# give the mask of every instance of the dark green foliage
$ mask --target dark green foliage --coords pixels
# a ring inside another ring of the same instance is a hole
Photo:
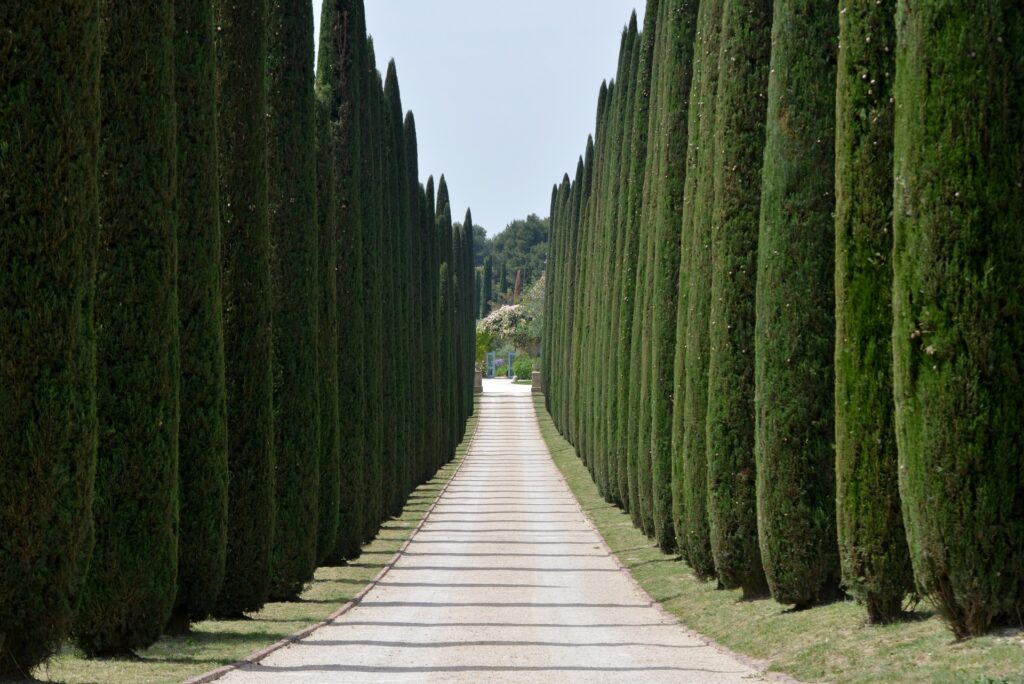
[[[317,384],[318,360],[318,237],[316,211],[316,149],[313,81],[312,6],[309,1],[270,0],[267,67],[268,95],[268,212],[273,246],[273,281],[275,446],[276,502],[271,597],[279,601],[295,598],[316,569],[319,472],[319,394]]]
[[[865,604],[872,622],[887,622],[901,616],[904,596],[914,587],[899,497],[892,378],[892,268],[890,257],[892,251],[893,85],[895,74],[895,0],[871,3],[842,2],[840,14],[840,47],[837,73],[836,189],[836,304],[835,391],[837,528],[845,588]]]
[[[318,68],[316,104],[317,208],[318,256],[318,378],[320,439],[319,457],[318,527],[317,550],[318,562],[324,562],[332,551],[337,535],[339,516],[339,450],[337,298],[336,283],[337,257],[335,192],[334,187],[334,134],[330,122],[330,99]],[[325,3],[323,14],[327,15],[332,3]],[[321,65],[325,49],[320,45]]]
[[[673,417],[672,445],[676,458],[682,459],[682,482],[676,484],[677,501],[681,490],[682,526],[677,532],[680,547],[685,547],[684,555],[698,577],[708,579],[715,576],[708,519],[706,421],[709,344],[708,339],[711,286],[711,245],[714,223],[715,108],[718,84],[718,68],[723,0],[706,0],[700,3],[693,57],[693,75],[688,116],[688,148],[685,165],[685,207],[682,212],[682,266],[678,273],[679,307],[675,364],[675,395],[681,398]]]
[[[524,272],[523,290],[525,291],[545,270],[545,263],[548,256],[549,246],[550,219],[543,219],[531,213],[524,219],[518,219],[511,222],[501,231],[485,242],[485,248],[492,259],[500,264],[498,278],[499,296],[511,292],[516,271],[520,270]],[[473,236],[475,246],[477,238],[479,226],[474,226]]]
[[[494,278],[493,267],[493,256],[487,256],[484,261],[482,280],[482,285],[480,313],[480,318],[484,318],[491,312],[491,305],[494,300],[493,291],[493,282]]]
[[[757,242],[766,108],[762,95],[767,89],[771,45],[771,0],[725,0],[723,11],[715,121],[714,199],[708,348],[709,352],[706,425],[708,517],[711,549],[719,582],[727,589],[741,588],[747,598],[768,593],[758,545],[754,448],[754,345]]]
[[[175,69],[177,102],[189,104],[177,107],[177,172],[178,190],[177,221],[181,375],[180,384],[179,480],[180,505],[177,592],[171,630],[186,630],[189,622],[204,619],[212,612],[223,581],[227,538],[228,475],[227,456],[227,426],[223,318],[221,291],[221,235],[219,206],[215,91],[216,79],[212,0],[175,0]]]
[[[901,496],[915,576],[920,589],[935,601],[957,635],[980,634],[999,622],[1020,625],[1024,609],[1024,457],[1021,450],[1024,403],[1024,315],[1020,289],[1024,278],[1024,193],[1020,192],[1024,168],[1024,64],[1024,7],[1012,0],[967,4],[946,1],[913,5],[902,0],[897,9],[894,244],[894,379]]]
[[[365,509],[363,516],[363,539],[367,541],[374,537],[380,523],[384,518],[384,462],[385,436],[390,429],[389,424],[381,418],[387,415],[387,407],[384,402],[385,359],[383,345],[372,344],[372,340],[385,339],[386,326],[384,304],[385,290],[389,284],[384,282],[385,256],[383,252],[383,223],[385,194],[382,123],[383,101],[383,88],[372,51],[368,44],[364,78],[366,97],[364,103],[368,112],[363,160],[366,164],[365,170],[366,200],[362,204],[367,228],[364,233],[364,281],[367,293],[367,311],[369,315],[366,325],[369,343],[363,348],[367,366],[364,375],[366,382],[367,451],[364,463]]]
[[[611,448],[618,463],[616,498],[627,511],[638,512],[638,506],[633,505],[636,499],[635,451],[629,426],[632,409],[629,400],[633,390],[631,382],[634,337],[640,334],[634,327],[634,313],[636,309],[636,290],[640,242],[640,224],[651,115],[651,85],[654,73],[660,67],[655,61],[655,50],[658,43],[657,23],[666,7],[660,0],[648,0],[640,59],[633,108],[627,188],[622,202],[625,212],[622,222],[621,263],[615,287],[619,294],[618,315],[616,326],[615,379],[611,387],[615,394],[615,413],[612,418]]]
[[[366,506],[363,484],[366,455],[366,395],[358,389],[366,384],[363,374],[366,324],[364,283],[363,200],[361,189],[361,114],[364,110],[360,95],[363,84],[366,34],[362,0],[333,0],[335,15],[330,42],[334,54],[329,58],[332,95],[331,118],[336,135],[334,193],[336,220],[334,237],[337,246],[336,277],[339,432],[339,519],[337,535],[327,560],[336,564],[360,555],[363,536],[362,516]]]
[[[271,243],[267,212],[266,41],[267,9],[264,0],[248,3],[217,0],[218,129],[220,156],[223,281],[229,448],[229,495],[228,544],[225,580],[215,613],[225,617],[259,609],[267,599],[270,587],[274,523],[273,354],[271,328]]]
[[[4,26],[4,55],[0,68],[0,326],[0,528],[0,636],[0,678],[26,678],[33,667],[54,652],[70,628],[92,544],[92,498],[96,452],[95,342],[93,326],[93,301],[98,222],[97,165],[99,117],[99,18],[96,0],[67,0],[47,4],[0,3],[0,26]]]
[[[404,111],[402,106],[396,67],[393,61],[389,65],[385,79],[383,121],[386,145],[385,153],[389,168],[389,185],[386,196],[390,205],[385,225],[384,261],[389,273],[385,305],[388,318],[386,330],[398,330],[407,314],[404,288],[407,284],[404,248],[408,235],[410,211],[410,199],[405,174]],[[389,376],[385,376],[385,405],[390,414],[392,429],[388,430],[389,446],[384,482],[388,490],[385,500],[386,514],[393,516],[400,512],[407,482],[406,451],[409,445],[409,407],[405,384],[408,380],[406,362],[406,339],[397,334],[385,351],[385,366]]]
[[[152,644],[159,637],[171,613],[176,593],[178,498],[178,322],[175,199],[174,8],[171,0],[149,3],[106,3],[103,18],[107,41],[103,55],[101,88],[100,239],[95,310],[99,440],[94,507],[96,542],[74,628],[77,644],[89,655],[121,654]]]
[[[696,456],[703,440],[689,441],[690,417],[703,414],[690,403],[690,367],[695,361],[687,351],[688,299],[681,294],[693,285],[687,280],[694,266],[685,259],[695,246],[707,216],[695,208],[709,205],[703,198],[710,187],[711,133],[715,83],[707,62],[717,63],[717,39],[721,7],[720,0],[698,3],[688,0],[668,0],[660,29],[664,34],[658,90],[659,126],[652,141],[655,160],[654,214],[643,216],[654,230],[654,301],[652,337],[652,394],[651,455],[654,534],[661,549],[680,548],[700,577],[709,575],[703,554],[706,543],[706,515],[703,498],[703,481],[694,481],[694,475],[704,475],[702,448],[698,464]],[[679,502],[673,495],[681,484],[686,492],[682,529],[677,531],[674,512]],[[684,463],[682,483],[676,482],[680,457]],[[697,93],[700,107],[689,106]],[[706,343],[706,324],[699,342]],[[690,214],[684,213],[684,195]],[[685,424],[687,440],[682,439]]]
[[[835,477],[833,443],[834,262],[833,181],[834,152],[835,60],[838,26],[835,4],[821,0],[776,0],[774,7],[771,64],[760,217],[756,313],[756,438],[758,518],[763,565],[774,599],[804,608],[836,595],[839,575],[835,525]]]

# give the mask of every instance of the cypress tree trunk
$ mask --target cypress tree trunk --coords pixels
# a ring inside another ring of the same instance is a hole
[[[0,609],[0,678],[27,678],[32,668],[54,652],[70,629],[78,599],[80,582],[92,549],[92,495],[96,463],[96,352],[93,318],[98,220],[97,167],[99,116],[99,9],[96,0],[66,0],[47,4],[3,3],[0,7],[0,26],[5,27],[6,57],[0,73],[0,241],[0,453]]]
[[[727,589],[741,588],[747,599],[768,594],[758,543],[754,441],[754,339],[757,243],[766,114],[765,92],[767,88],[771,46],[772,1],[725,0],[723,11],[715,121],[714,200],[709,325],[709,346],[706,433],[707,445],[707,493],[711,551],[720,584]]]
[[[316,142],[313,82],[312,6],[310,1],[271,0],[267,69],[268,89],[268,168],[269,220],[273,244],[273,300],[274,334],[276,515],[275,520],[271,598],[285,600],[296,598],[316,569],[319,470],[319,394],[317,386],[318,360],[318,241],[316,208]]]
[[[1000,1],[968,5],[944,1],[920,5],[898,2],[895,141],[894,324],[894,378],[901,498],[917,585],[936,603],[958,636],[978,634],[1003,621],[1018,625],[1024,610],[1024,457],[1021,453],[1024,369],[1021,285],[1024,280],[1024,193],[1020,192],[1024,168],[1024,66],[1020,58],[1024,37],[1024,10],[1018,2]]]
[[[267,213],[266,48],[267,8],[264,0],[247,3],[217,0],[218,39],[219,129],[225,324],[230,479],[227,559],[225,580],[215,613],[224,618],[260,609],[269,595],[274,522],[273,354],[271,328],[271,243]]]
[[[756,347],[756,438],[758,519],[763,564],[772,594],[777,601],[803,608],[836,596],[839,574],[835,524],[835,476],[833,448],[834,256],[833,199],[835,58],[838,25],[835,5],[824,0],[777,0],[774,7],[772,48],[758,252]]]
[[[227,457],[227,422],[221,268],[221,237],[218,184],[215,53],[212,0],[175,0],[175,58],[177,110],[178,195],[177,216],[181,368],[180,391],[179,488],[180,508],[178,552],[177,597],[169,631],[187,631],[190,622],[204,619],[212,612],[223,582],[227,539],[228,474]]]
[[[362,516],[366,514],[363,484],[366,454],[366,396],[358,389],[365,385],[364,370],[365,329],[364,256],[361,180],[361,89],[364,64],[366,34],[362,0],[335,0],[336,20],[331,27],[335,33],[331,47],[335,52],[332,63],[333,102],[331,116],[337,135],[335,154],[335,183],[337,266],[335,271],[338,327],[337,358],[339,421],[339,475],[340,491],[338,532],[327,560],[339,564],[360,555],[363,532]]]
[[[697,73],[695,52],[700,48],[706,52],[700,56],[706,65],[707,51],[715,49],[720,17],[721,0],[698,3],[691,0],[668,0],[663,28],[665,57],[659,87],[660,128],[655,150],[659,174],[651,191],[655,196],[655,213],[650,218],[655,230],[654,299],[652,342],[652,406],[651,449],[653,530],[659,546],[665,551],[685,547],[684,553],[700,576],[707,576],[696,549],[706,542],[706,535],[696,544],[694,523],[705,510],[693,497],[703,488],[687,487],[697,469],[683,471],[683,484],[686,490],[684,523],[685,535],[675,529],[673,486],[679,467],[672,462],[691,444],[680,439],[683,421],[690,416],[688,386],[684,384],[684,364],[691,360],[681,345],[686,341],[687,301],[681,295],[688,283],[684,243],[699,230],[699,222],[684,215],[684,192],[688,207],[701,206],[699,198],[705,187],[696,182],[702,180],[710,186],[710,179],[691,178],[692,169],[702,174],[709,168],[713,146],[709,134],[713,118],[707,109],[713,106],[715,88],[706,68]],[[700,87],[700,108],[691,108],[692,92]],[[697,144],[701,153],[691,160],[690,150]],[[684,452],[684,463],[690,464]]]
[[[75,625],[76,643],[89,655],[121,654],[155,643],[170,616],[176,593],[178,498],[178,323],[175,199],[174,7],[170,0],[151,3],[108,3],[105,7],[106,48],[103,54],[101,91],[100,244],[96,298],[99,443],[95,505],[96,543]]]
[[[890,257],[892,251],[893,85],[895,74],[895,0],[873,3],[842,2],[840,16],[840,44],[837,84],[836,178],[836,430],[837,526],[844,586],[866,606],[871,622],[888,622],[901,616],[904,596],[914,587],[899,496],[892,379],[892,268]]]

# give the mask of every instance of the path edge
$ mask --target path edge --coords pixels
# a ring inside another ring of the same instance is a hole
[[[551,453],[551,448],[540,427],[541,418],[538,411],[542,405],[536,401],[537,396],[543,399],[543,395],[531,395],[530,398],[537,424],[538,431],[548,451],[548,455],[563,485],[570,494],[587,525],[597,536],[602,548],[614,562],[617,568],[640,595],[644,599],[667,620],[681,629],[689,636],[720,653],[726,655],[755,670],[760,677],[783,684],[802,684],[800,681],[785,673],[769,671],[770,661],[754,658],[737,652],[690,628],[649,594],[610,546],[599,529],[570,486],[564,474]],[[575,448],[565,440],[573,450],[575,454]],[[564,436],[558,433],[559,437],[564,440]]]
[[[258,664],[273,653],[299,642],[332,623],[360,604],[367,594],[375,588],[391,570],[408,549],[414,538],[422,529],[466,461],[478,433],[479,420],[476,421],[473,433],[469,438],[463,456],[454,471],[422,518],[401,546],[369,583],[337,610],[322,620],[304,628],[264,648],[254,652],[239,661],[210,671],[184,681],[183,684],[208,684],[248,665]]]

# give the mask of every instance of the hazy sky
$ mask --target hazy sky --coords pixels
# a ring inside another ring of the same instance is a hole
[[[544,217],[549,213],[551,188],[567,172],[573,176],[577,159],[585,149],[587,135],[593,132],[600,81],[614,77],[621,32],[635,8],[642,27],[644,0],[385,0],[365,0],[368,29],[374,40],[379,70],[385,71],[389,59],[396,60],[404,107],[414,112],[417,124],[421,180],[444,173],[449,183],[454,219],[461,222],[467,206],[472,207],[475,224],[484,226],[491,236],[501,231],[510,221],[534,213]],[[319,21],[321,0],[314,0],[315,15]]]

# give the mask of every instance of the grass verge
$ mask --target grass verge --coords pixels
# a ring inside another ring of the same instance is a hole
[[[476,418],[472,417],[468,426],[465,439],[451,462],[438,471],[433,479],[417,488],[409,498],[401,516],[386,522],[375,540],[364,547],[362,557],[345,567],[320,568],[298,602],[267,604],[263,610],[242,621],[205,621],[195,625],[191,634],[184,637],[164,636],[152,647],[138,653],[136,659],[88,659],[70,645],[34,673],[39,681],[85,684],[100,683],[109,684],[180,682],[239,660],[331,615],[365,587],[391,559],[416,528],[460,464],[476,427]]]
[[[559,435],[539,395],[533,399],[541,431],[556,464],[579,501],[616,555],[640,584],[658,602],[690,628],[737,652],[768,663],[768,671],[783,672],[803,681],[853,682],[921,682],[991,684],[1024,682],[1024,635],[1017,631],[957,643],[939,618],[931,613],[919,614],[915,620],[886,626],[868,626],[863,609],[851,600],[796,613],[770,600],[741,602],[740,592],[717,590],[715,584],[699,581],[679,558],[662,553],[644,534],[632,526],[630,516],[604,500],[573,447]]]

